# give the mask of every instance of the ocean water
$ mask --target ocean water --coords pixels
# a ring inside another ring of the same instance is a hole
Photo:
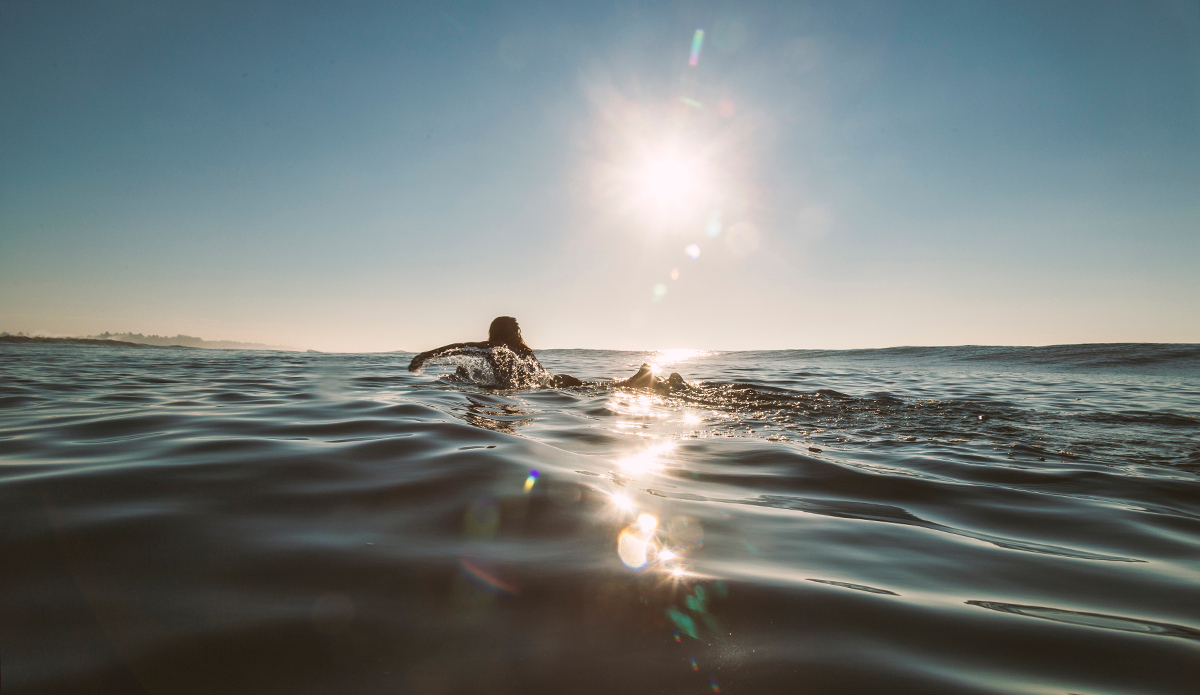
[[[1194,693],[1200,686],[1200,345],[1135,345],[714,353],[538,352],[547,369],[591,380],[624,378],[646,359],[689,379],[692,389],[666,398],[595,383],[567,390],[494,391],[440,376],[454,367],[407,373],[408,354],[351,355],[54,345],[2,345],[0,351],[0,681],[7,693]]]

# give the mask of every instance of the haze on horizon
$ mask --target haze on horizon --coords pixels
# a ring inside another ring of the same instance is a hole
[[[419,350],[454,341],[482,339],[493,316],[514,315],[534,348],[713,349],[850,348],[900,345],[1200,342],[1200,10],[1195,2],[574,3],[339,4],[327,7],[285,4],[9,2],[0,10],[0,330],[59,335],[135,332],[286,345],[329,351]]]

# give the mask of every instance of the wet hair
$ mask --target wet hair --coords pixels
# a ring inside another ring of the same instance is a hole
[[[520,328],[515,318],[507,315],[495,318],[490,325],[488,341],[495,344],[503,344],[515,352],[523,354],[533,352],[531,348],[525,344],[521,335]]]

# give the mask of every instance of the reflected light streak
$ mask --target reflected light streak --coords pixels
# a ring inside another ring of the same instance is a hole
[[[624,393],[615,393],[611,401],[611,409],[624,415],[632,415],[647,416],[652,415],[652,407],[655,401],[653,396],[643,394],[635,395]],[[625,423],[618,423],[618,426],[624,426]]]

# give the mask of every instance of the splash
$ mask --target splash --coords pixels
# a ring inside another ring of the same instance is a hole
[[[464,348],[455,354],[431,358],[425,365],[438,364],[455,365],[455,373],[444,377],[449,380],[491,388],[517,389],[546,387],[551,385],[552,377],[532,354],[524,355],[518,354],[503,346],[488,348]],[[417,373],[425,371],[423,366]]]

